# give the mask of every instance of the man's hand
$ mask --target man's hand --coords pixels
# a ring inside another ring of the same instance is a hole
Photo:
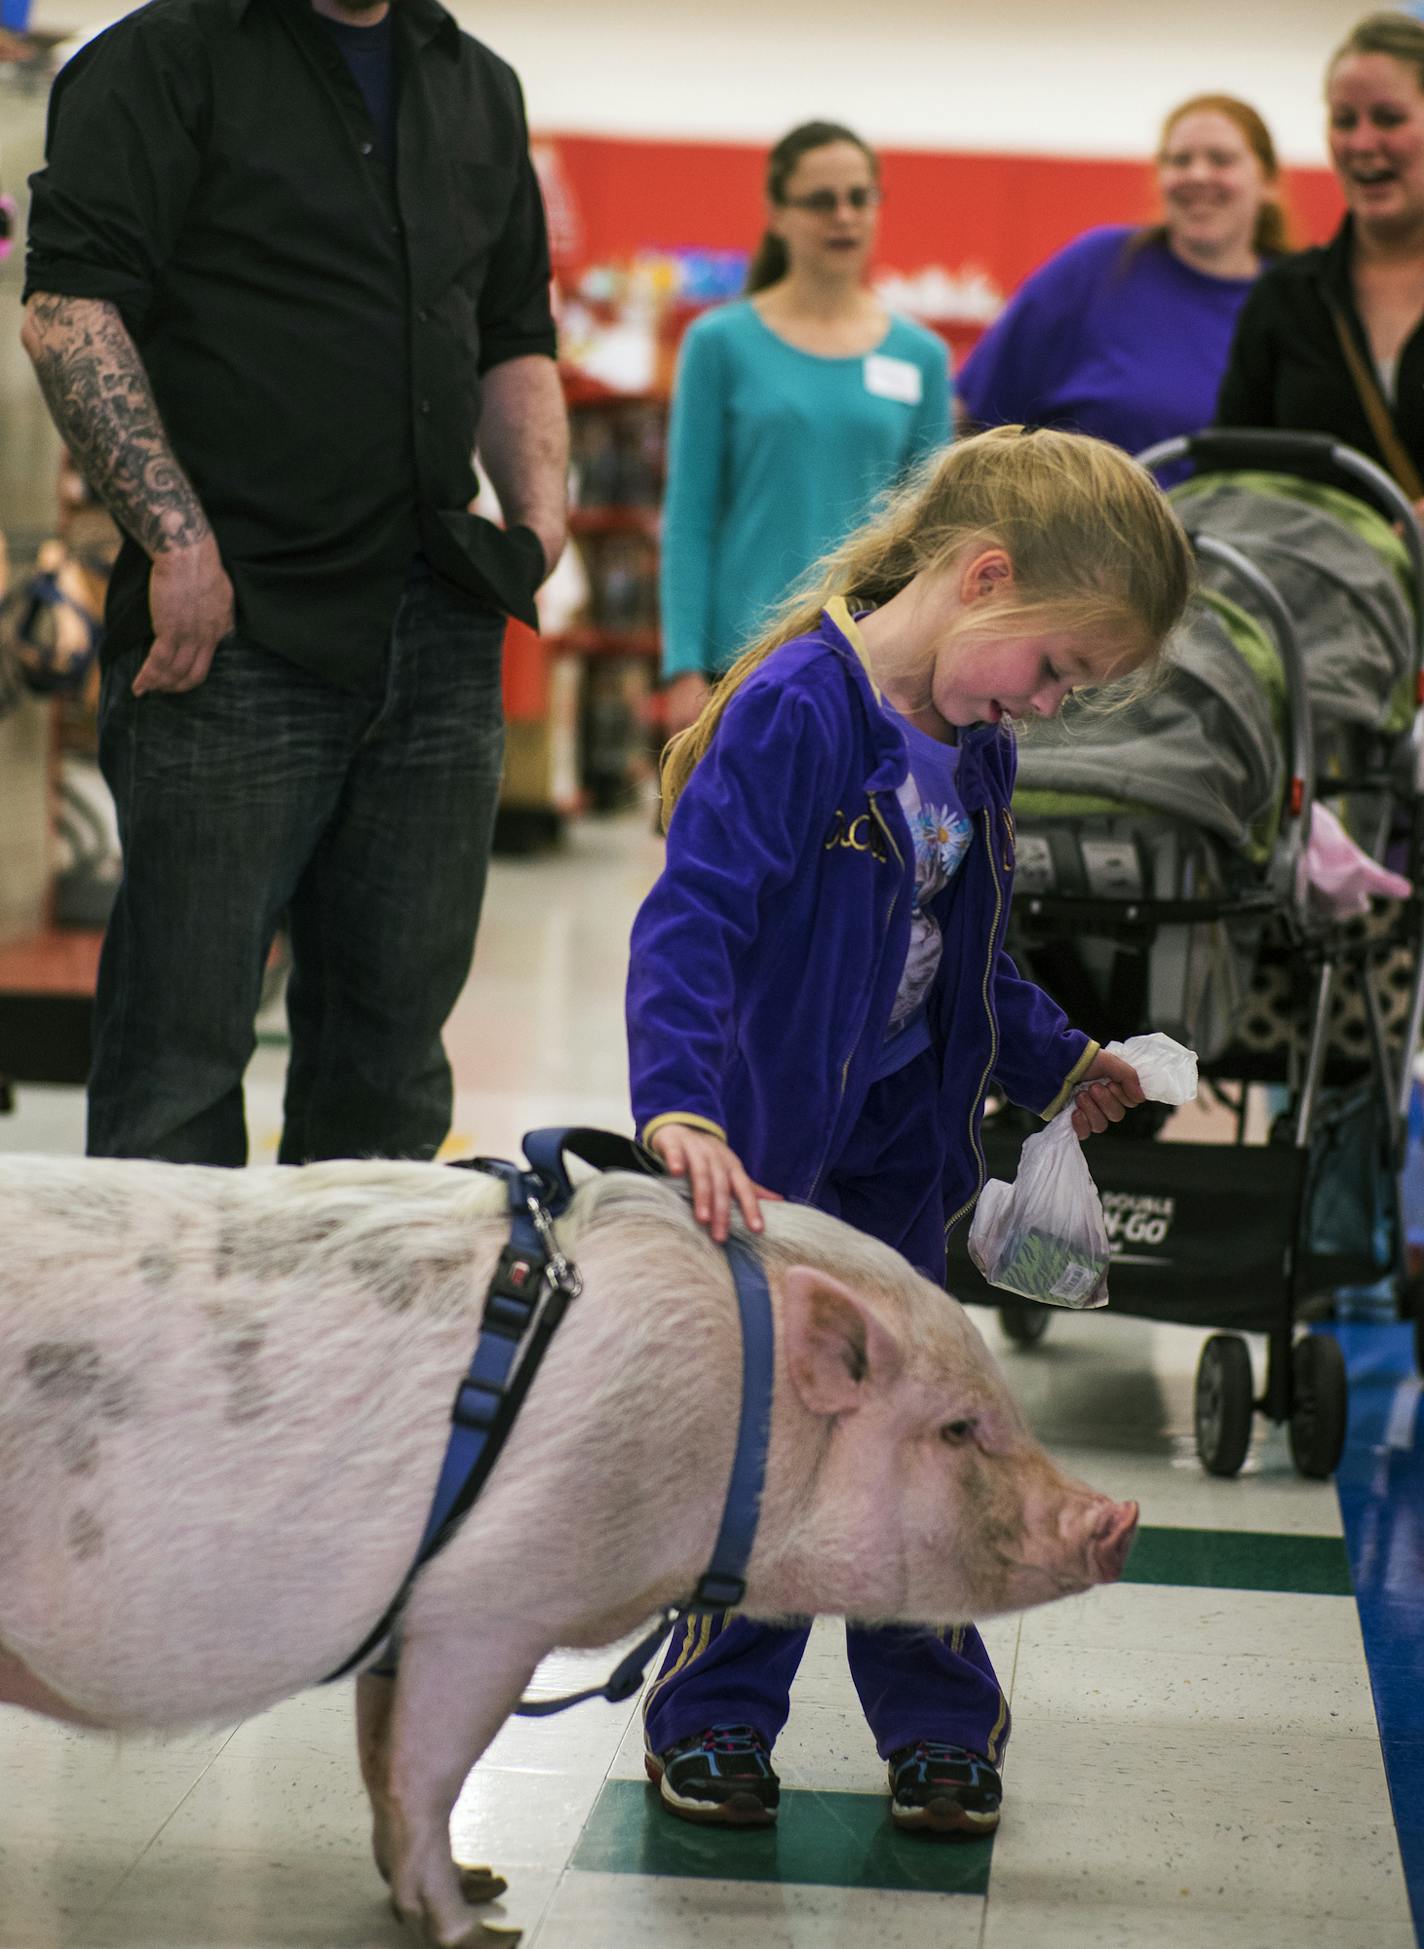
[[[151,691],[177,693],[193,690],[205,680],[219,641],[233,629],[235,620],[232,586],[223,568],[215,538],[209,533],[196,543],[158,551],[151,559],[149,602],[155,634],[151,648],[131,687],[136,697]]]
[[[556,565],[566,541],[569,450],[568,420],[562,385],[553,359],[540,355],[526,355],[501,362],[484,373],[478,447],[507,525],[524,524],[536,535],[544,554],[546,577]]]
[[[1110,1122],[1120,1122],[1127,1110],[1142,1103],[1146,1099],[1134,1068],[1122,1058],[1102,1050],[1084,1074],[1088,1086],[1080,1089],[1074,1100],[1072,1126],[1081,1141],[1104,1131]]]
[[[709,1131],[686,1125],[664,1124],[654,1133],[649,1146],[662,1160],[671,1176],[688,1178],[692,1190],[694,1217],[707,1227],[713,1240],[720,1244],[728,1238],[732,1200],[736,1203],[749,1230],[757,1233],[765,1229],[758,1201],[780,1201],[780,1195],[754,1183],[729,1145]]]
[[[664,689],[664,731],[669,738],[692,725],[700,714],[709,694],[710,686],[707,677],[701,671],[687,671],[671,679]]]

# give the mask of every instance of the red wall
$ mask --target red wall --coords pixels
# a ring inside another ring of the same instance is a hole
[[[1090,224],[1144,221],[1154,212],[1151,172],[1145,164],[1112,160],[885,150],[882,155],[885,192],[879,262],[906,274],[937,263],[953,271],[970,264],[981,266],[1006,294],[1055,249]],[[764,151],[761,146],[621,139],[549,134],[536,139],[553,146],[572,218],[566,251],[561,269],[625,259],[642,250],[751,248],[759,232]],[[1297,243],[1320,241],[1334,228],[1342,208],[1333,177],[1324,168],[1287,172],[1286,195]]]

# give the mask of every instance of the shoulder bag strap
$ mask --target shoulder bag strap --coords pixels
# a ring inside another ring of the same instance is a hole
[[[1398,435],[1392,416],[1373,372],[1362,356],[1348,322],[1338,305],[1330,301],[1329,308],[1346,364],[1378,446],[1393,477],[1411,500],[1417,502],[1424,498],[1424,481]]]

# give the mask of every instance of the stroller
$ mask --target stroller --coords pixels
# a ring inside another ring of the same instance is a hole
[[[1111,1301],[1120,1313],[1218,1328],[1203,1346],[1195,1384],[1196,1449],[1209,1472],[1235,1475],[1248,1451],[1254,1411],[1288,1425],[1294,1465],[1307,1477],[1331,1475],[1343,1449],[1347,1409],[1343,1356],[1331,1336],[1297,1333],[1302,1301],[1348,1281],[1388,1282],[1424,1367],[1424,1282],[1407,1273],[1397,1191],[1424,999],[1424,718],[1421,702],[1423,543],[1410,504],[1381,468],[1323,435],[1224,429],[1162,443],[1139,457],[1149,469],[1195,469],[1172,493],[1198,554],[1200,591],[1172,646],[1172,673],[1160,688],[1123,710],[1071,712],[1024,735],[1014,807],[1019,843],[1010,948],[1018,964],[1099,1040],[1158,1028],[1197,1049],[1204,1087],[1236,1113],[1233,1143],[1164,1142],[1149,1105],[1093,1146],[1091,1160],[1113,1249]],[[1331,919],[1308,894],[1304,862],[1315,800],[1328,803],[1365,854],[1397,864],[1416,891],[1361,918]],[[1050,1309],[990,1289],[971,1263],[962,1233],[951,1240],[950,1286],[960,1298],[996,1305],[1009,1337],[1029,1345],[1048,1329]],[[1013,1178],[1021,1139],[1034,1121],[1007,1107],[984,1122],[985,1174]],[[1247,1142],[1248,1089],[1269,1084],[1278,1107],[1266,1142]],[[1256,1398],[1246,1331],[1267,1335],[1265,1391]]]

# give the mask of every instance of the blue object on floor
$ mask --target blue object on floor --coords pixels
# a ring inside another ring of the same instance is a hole
[[[1424,1246],[1424,1085],[1416,1078],[1412,1084],[1407,1119],[1405,1160],[1400,1180],[1401,1217],[1407,1244]]]
[[[1346,1361],[1349,1381],[1349,1433],[1336,1482],[1404,1871],[1417,1935],[1424,1944],[1424,1635],[1420,1622],[1424,1615],[1424,1388],[1415,1372],[1412,1326],[1358,1324],[1335,1328]]]

